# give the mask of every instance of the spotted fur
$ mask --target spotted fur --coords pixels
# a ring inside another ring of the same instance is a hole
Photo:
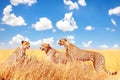
[[[30,43],[27,41],[22,41],[20,46],[16,49],[15,50],[13,54],[9,57],[8,61],[10,64],[14,63],[12,64],[19,62],[23,62],[26,56],[26,49],[29,49],[30,47]]]
[[[40,47],[41,50],[45,51],[45,52],[47,55],[47,60],[53,63],[58,63],[56,64],[60,63],[65,64],[67,63],[67,57],[64,52],[57,51],[57,50],[52,48],[49,44],[45,43],[43,43]]]
[[[116,73],[118,72],[111,72],[106,69],[105,64],[105,59],[103,55],[97,52],[89,51],[80,49],[71,43],[66,40],[68,39],[62,38],[64,39],[59,40],[58,44],[60,45],[64,45],[64,46],[66,50],[67,55],[69,55],[69,57],[73,62],[73,60],[82,61],[92,61],[94,68],[97,72],[101,71],[103,69],[105,69],[103,70],[109,74],[114,75],[118,74]]]

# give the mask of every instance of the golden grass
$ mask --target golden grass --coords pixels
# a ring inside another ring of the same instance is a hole
[[[8,64],[6,63],[6,59],[15,51],[13,50],[0,50],[0,62],[3,63],[0,67],[0,78],[4,78],[6,80],[120,80],[120,57],[119,59],[120,54],[120,50],[114,50],[110,49],[112,50],[93,50],[102,53],[105,57],[107,70],[108,68],[111,71],[118,71],[118,74],[115,76],[111,76],[107,74],[103,71],[99,73],[96,73],[91,62],[82,62],[80,63],[76,62],[72,62],[65,65],[59,64],[54,64],[46,61],[46,57],[45,53],[39,50],[27,50],[27,54],[28,56],[22,64],[18,63],[17,64],[17,65],[12,64]],[[34,57],[29,57],[32,56]]]
[[[39,50],[27,50],[26,52],[28,56],[33,56],[39,59],[40,58],[44,59],[45,61],[46,59],[46,55],[43,51]],[[13,52],[14,54],[14,50],[0,50],[0,63],[5,61],[6,59],[10,57],[10,54],[11,56]]]

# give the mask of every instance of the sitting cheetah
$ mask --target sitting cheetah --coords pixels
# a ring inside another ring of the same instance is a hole
[[[41,45],[40,48],[41,50],[45,51],[45,52],[47,55],[47,60],[53,63],[59,63],[66,64],[67,62],[67,57],[65,53],[63,52],[57,51],[57,50],[52,48],[49,44],[45,43]]]
[[[26,54],[26,49],[29,49],[30,48],[30,44],[29,41],[21,41],[21,44],[14,52],[9,58],[7,61],[11,64],[13,63],[13,64],[17,62],[23,62],[25,58]]]

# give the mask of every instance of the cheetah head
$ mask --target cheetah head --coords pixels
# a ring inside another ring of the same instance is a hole
[[[43,51],[45,51],[47,53],[51,48],[52,47],[48,44],[46,43],[44,43],[40,45],[40,49]]]
[[[59,40],[58,44],[61,45],[65,45],[65,44],[67,41],[67,39],[65,38],[63,38]]]
[[[21,41],[21,45],[23,49],[29,49],[30,48],[30,44],[29,41]]]

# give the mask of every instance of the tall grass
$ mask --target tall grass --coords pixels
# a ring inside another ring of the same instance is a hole
[[[103,71],[102,71],[98,73],[97,74],[93,67],[92,63],[90,61],[88,62],[70,62],[65,65],[61,64],[57,64],[51,63],[45,60],[45,59],[33,57],[27,56],[24,61],[25,62],[19,63],[20,62],[13,63],[9,63],[9,61],[7,61],[7,60],[3,62],[0,66],[0,80],[120,80],[120,74],[116,75],[117,76],[112,76],[107,74]],[[120,68],[119,71],[120,73]]]
[[[103,80],[107,78],[107,74],[104,73],[104,72],[97,74],[94,70],[92,64],[85,63],[81,62],[82,63],[78,62],[71,62],[65,65],[61,64],[55,64],[48,62],[47,62],[43,60],[38,60],[35,58],[26,58],[24,62],[22,63],[21,63],[8,64],[8,62],[3,63],[0,68],[0,78],[6,80]]]

